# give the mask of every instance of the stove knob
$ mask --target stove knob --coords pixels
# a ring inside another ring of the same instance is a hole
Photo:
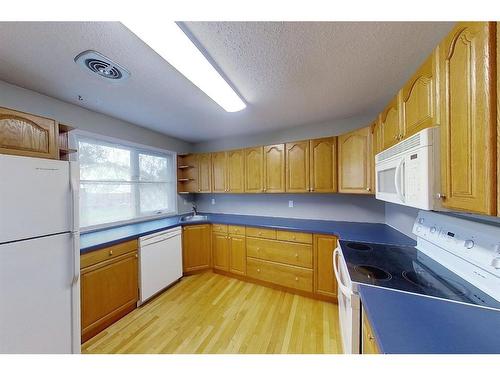
[[[419,218],[418,222],[419,224],[423,224],[424,222],[424,218]]]
[[[430,232],[431,234],[435,233],[437,229],[436,230],[436,226],[435,228],[434,226],[430,228]]]
[[[473,240],[466,240],[464,243],[464,247],[467,249],[472,249],[474,246],[475,245]]]
[[[491,266],[495,268],[496,269],[500,269],[500,257],[496,257],[492,259]]]

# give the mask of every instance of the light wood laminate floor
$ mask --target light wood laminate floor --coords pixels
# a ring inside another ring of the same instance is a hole
[[[185,277],[180,282],[145,305],[137,309],[87,342],[82,347],[82,353],[337,353],[341,351],[338,321],[337,305],[308,298],[227,277],[209,272]]]

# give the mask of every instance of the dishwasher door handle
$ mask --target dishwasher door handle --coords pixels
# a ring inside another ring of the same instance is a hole
[[[338,248],[337,247],[334,251],[333,256],[333,264],[335,276],[340,290],[346,297],[350,297],[352,295],[352,291],[342,283],[337,263],[337,259],[340,255]]]
[[[147,246],[152,245],[157,243],[162,242],[175,237],[180,236],[180,234],[175,234],[168,237],[164,237],[155,241],[151,242],[147,242],[141,243],[140,247],[143,248]]]

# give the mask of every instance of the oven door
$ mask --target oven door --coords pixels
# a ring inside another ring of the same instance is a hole
[[[405,156],[397,157],[392,159],[377,163],[376,168],[376,173],[375,177],[376,183],[376,198],[380,200],[386,201],[399,204],[406,204],[406,196],[405,198],[406,190],[405,183],[406,165]]]
[[[352,283],[349,276],[346,264],[339,245],[335,250],[333,257],[333,263],[335,276],[337,280],[338,290],[338,306],[340,333],[342,340],[342,347],[345,354],[360,354],[360,303],[359,296],[353,290]]]

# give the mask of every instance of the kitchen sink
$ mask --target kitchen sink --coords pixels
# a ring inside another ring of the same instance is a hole
[[[204,221],[208,220],[208,217],[205,215],[192,215],[188,216],[185,216],[180,219],[181,222],[187,222],[200,221]]]

